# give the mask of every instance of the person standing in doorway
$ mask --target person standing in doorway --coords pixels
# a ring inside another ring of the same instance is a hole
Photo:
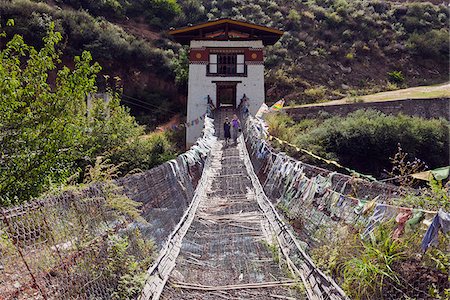
[[[246,95],[247,94],[244,94],[242,100],[241,98],[241,102],[239,106],[242,112],[244,117],[248,117],[247,116],[249,112],[249,107],[248,100],[249,100]]]
[[[231,128],[231,124],[227,116],[225,119],[225,121],[223,126],[224,132],[224,137],[226,145],[227,145],[231,137],[231,131],[230,133]]]
[[[240,131],[240,122],[236,114],[232,116],[234,117],[233,118],[231,123],[232,127],[233,135],[233,139],[235,144],[237,143],[237,139]]]
[[[215,109],[215,107],[212,100],[208,94],[207,99],[207,116],[211,118],[213,118],[213,113]]]

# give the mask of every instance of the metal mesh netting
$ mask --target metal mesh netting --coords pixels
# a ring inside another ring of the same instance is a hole
[[[104,185],[94,185],[84,189],[66,191],[59,195],[33,201],[23,205],[7,209],[2,209],[0,227],[0,299],[111,299],[112,295],[117,287],[119,278],[108,267],[118,253],[111,253],[111,238],[116,235],[128,237],[130,242],[125,255],[132,257],[137,261],[148,259],[141,246],[136,244],[137,235],[146,242],[155,241],[158,248],[176,225],[192,198],[194,191],[203,169],[204,162],[209,151],[208,140],[215,133],[210,119],[202,137],[193,148],[176,159],[146,172],[121,178],[116,183],[124,193],[134,200],[142,203],[142,217],[149,223],[140,224],[126,218],[124,214],[111,208],[107,203],[108,191]]]
[[[60,196],[46,199],[10,209],[2,211],[2,221],[1,260],[2,270],[0,274],[0,295],[5,299],[30,299],[69,298],[79,286],[78,297],[87,298],[87,295],[98,297],[111,292],[108,285],[104,283],[103,271],[102,267],[106,258],[102,250],[102,241],[110,231],[117,231],[126,224],[125,219],[105,206],[101,190],[95,186],[78,193],[74,192],[67,192]],[[95,265],[91,262],[100,262]],[[97,285],[104,286],[98,289]]]
[[[253,165],[266,194],[269,198],[286,217],[294,221],[305,247],[312,248],[341,239],[343,232],[349,228],[363,227],[362,237],[366,237],[384,220],[394,219],[401,212],[403,208],[395,206],[396,199],[400,193],[399,188],[391,185],[361,180],[356,180],[350,176],[330,171],[297,161],[283,153],[275,151],[266,141],[267,130],[263,121],[249,117],[246,126],[246,139]],[[431,219],[435,213],[424,211],[426,218]],[[349,193],[358,197],[348,197]]]

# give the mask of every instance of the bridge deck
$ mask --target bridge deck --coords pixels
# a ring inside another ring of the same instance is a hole
[[[276,248],[270,246],[274,242],[270,232],[268,223],[256,201],[255,192],[243,161],[243,144],[233,145],[225,145],[223,140],[218,142],[223,144],[211,153],[211,169],[212,175],[207,185],[207,197],[201,200],[193,221],[183,240],[180,253],[176,260],[176,264],[162,293],[161,299],[302,299],[306,297],[297,283],[288,277],[288,272],[277,261],[278,254]],[[221,111],[216,118],[218,136],[222,137],[222,123],[225,115],[231,116],[230,111]]]

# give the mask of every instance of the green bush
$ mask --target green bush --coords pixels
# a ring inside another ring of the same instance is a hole
[[[176,0],[136,0],[132,1],[120,0],[60,0],[57,2],[70,5],[76,8],[88,10],[91,13],[98,16],[106,16],[118,18],[129,17],[142,17],[150,24],[162,28],[168,26],[171,21],[181,13],[181,8]]]
[[[438,18],[439,12],[436,6],[428,2],[423,3],[417,2],[415,3],[407,4],[407,11],[405,16],[403,20],[406,30],[410,32],[419,31],[427,31],[434,28],[435,26],[439,26],[441,22]]]
[[[172,68],[173,68],[176,75],[175,80],[178,85],[183,88],[187,90],[187,87],[189,75],[189,64],[188,51],[185,49],[181,49],[177,58],[173,60]]]
[[[113,164],[119,164],[123,163],[119,168],[122,174],[125,174],[131,171],[138,171],[147,170],[175,157],[176,155],[176,150],[169,138],[168,133],[162,132],[158,132],[136,138],[135,138],[113,149],[108,156]]]
[[[398,276],[394,270],[394,265],[405,259],[408,244],[404,241],[394,240],[392,237],[392,225],[388,224],[383,224],[376,229],[374,234],[370,241],[356,241],[359,252],[353,257],[348,257],[344,264],[342,272],[344,279],[343,287],[348,295],[354,299],[365,299],[371,296],[375,296],[375,298],[383,298],[379,294],[382,290],[384,282],[388,281],[396,283],[400,283]]]
[[[421,118],[402,115],[394,116],[388,116],[382,113],[368,110],[370,111],[358,111],[345,118],[332,118],[327,120],[319,127],[311,131],[305,139],[298,139],[301,144],[306,145],[306,141],[310,141],[341,160],[344,165],[349,165],[367,171],[371,171],[378,175],[389,166],[389,157],[396,153],[397,143],[401,144],[405,152],[424,161],[431,167],[436,167],[448,164],[448,157],[449,145],[448,136],[449,128],[448,123],[442,120],[426,120]]]
[[[403,83],[405,79],[404,75],[403,75],[402,71],[391,71],[393,72],[388,72],[389,81],[393,83],[400,84],[398,83]]]
[[[310,88],[305,90],[304,93],[308,102],[313,102],[321,100],[325,100],[324,99],[326,92],[326,88],[322,86],[318,86],[320,87]]]
[[[439,57],[449,57],[449,46],[450,40],[449,35],[449,31],[444,29],[439,30],[432,30],[423,34],[415,33],[410,36],[408,40],[408,47],[416,53],[428,58]]]
[[[417,117],[406,116],[401,114],[396,116],[386,115],[378,111],[370,110],[360,110],[343,117],[334,117],[326,119],[322,122],[306,129],[299,130],[294,126],[289,125],[281,128],[288,133],[277,133],[298,146],[311,150],[323,157],[339,160],[342,165],[364,172],[378,176],[386,169],[390,169],[390,159],[397,151],[397,144],[401,144],[403,149],[412,159],[416,157],[423,161],[431,168],[448,165],[449,149],[449,123],[441,119],[433,119],[429,120]],[[288,124],[293,121],[280,116],[284,123]],[[309,157],[305,156],[310,162],[317,163]]]
[[[126,66],[143,66],[150,67],[163,78],[172,76],[169,60],[166,54],[149,42],[127,33],[120,27],[109,22],[102,18],[95,18],[85,11],[63,10],[58,10],[48,5],[24,0],[19,0],[12,2],[2,3],[0,10],[1,20],[14,19],[17,26],[5,28],[6,32],[11,35],[17,33],[22,35],[34,46],[42,46],[42,40],[50,23],[54,21],[56,30],[60,32],[65,40],[68,54],[76,55],[85,50],[90,51],[95,60],[109,63],[113,60],[120,62],[126,62]]]

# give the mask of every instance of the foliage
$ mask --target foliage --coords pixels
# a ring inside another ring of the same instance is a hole
[[[100,98],[93,98],[91,101],[91,108],[87,118],[87,123],[90,134],[86,137],[85,148],[90,149],[93,154],[103,153],[107,151],[118,147],[125,144],[131,139],[136,138],[145,133],[142,127],[137,125],[134,119],[129,113],[128,109],[120,105],[120,97],[116,94],[112,94],[107,102]]]
[[[365,229],[364,223],[355,222],[352,226],[337,226],[335,231],[320,240],[320,246],[315,246],[310,250],[313,259],[318,267],[333,276],[344,289],[348,296],[353,299],[379,299],[388,298],[400,294],[407,298],[423,297],[443,300],[448,293],[448,280],[449,262],[448,247],[449,237],[443,234],[439,236],[439,243],[428,250],[425,254],[421,255],[419,250],[424,231],[407,229],[400,237],[394,239],[392,234],[396,225],[393,219],[376,225],[374,230],[367,239],[361,241],[360,232]]]
[[[21,36],[15,35],[0,53],[0,99],[0,124],[2,152],[2,160],[0,176],[0,189],[4,203],[22,201],[37,195],[52,183],[63,183],[75,167],[73,163],[83,151],[83,141],[86,133],[85,120],[86,107],[85,102],[86,95],[96,90],[95,77],[100,69],[99,64],[91,64],[92,58],[88,52],[84,52],[81,57],[75,57],[75,68],[71,70],[65,66],[58,70],[56,64],[60,62],[60,53],[54,48],[61,39],[61,35],[53,31],[52,25],[44,41],[44,47],[38,51],[33,47],[26,44]],[[56,86],[52,87],[48,84],[47,79],[50,72],[57,72]]]
[[[335,98],[346,91],[343,85],[368,91],[378,86],[385,86],[386,70],[383,66],[399,67],[400,60],[406,85],[417,85],[426,81],[437,82],[447,80],[447,71],[443,66],[448,66],[448,27],[449,15],[445,5],[426,3],[394,3],[382,1],[333,0],[329,1],[314,0],[308,1],[264,0],[229,0],[199,1],[206,9],[206,14],[209,19],[228,17],[280,28],[286,31],[280,41],[272,47],[268,47],[266,63],[271,70],[267,77],[267,86],[275,90],[276,96],[292,100],[305,99],[309,101],[316,101],[326,98]],[[430,65],[424,68],[416,63],[419,56],[432,51],[440,55],[427,55],[438,67],[439,71],[430,76],[427,70],[434,72],[435,68]],[[310,89],[319,86],[326,86],[328,90],[323,90],[324,95],[309,97]],[[282,69],[284,77],[273,76]],[[429,46],[425,43],[430,40]],[[300,76],[302,80],[296,81]]]
[[[427,258],[431,260],[434,264],[435,268],[443,272],[448,272],[450,269],[450,252],[441,250],[441,249],[433,247],[427,252],[426,253]],[[447,246],[449,242],[449,238],[443,235],[442,237],[443,241],[443,245],[447,244]]]
[[[201,1],[197,0],[184,0],[179,2],[179,4],[182,8],[182,15],[178,16],[178,20],[177,24],[184,25],[188,23],[192,23],[193,24],[204,21],[207,21],[205,8]]]
[[[269,126],[269,130],[270,134],[284,140],[293,141],[300,132],[306,131],[312,128],[317,125],[319,121],[312,119],[306,119],[296,122],[294,122],[292,118],[286,114],[280,113],[272,113],[265,116],[265,120]]]
[[[425,163],[431,168],[439,167],[448,164],[449,139],[448,139],[449,125],[447,121],[440,119],[427,120],[422,118],[406,116],[401,114],[396,116],[388,115],[372,110],[361,110],[352,113],[345,117],[334,117],[323,120],[316,119],[316,126],[310,126],[305,129],[296,126],[274,125],[274,120],[287,124],[292,121],[288,116],[277,115],[268,119],[269,129],[277,128],[280,133],[273,134],[298,146],[309,150],[325,158],[339,160],[342,165],[352,168],[364,173],[369,173],[379,177],[382,171],[390,167],[389,157],[396,153],[398,143],[402,144],[402,149],[412,157],[416,157]],[[310,157],[304,155],[303,160],[311,161]]]
[[[87,183],[96,183],[101,185],[105,195],[106,203],[108,206],[136,221],[146,224],[147,222],[141,216],[141,212],[138,208],[143,204],[132,200],[123,193],[123,188],[117,185],[112,181],[120,175],[119,169],[120,165],[110,164],[108,160],[106,160],[102,157],[97,157],[94,164],[87,167],[84,182]]]
[[[182,60],[171,64],[175,57],[182,58],[183,53],[178,54],[180,46],[168,40],[167,35],[157,31],[175,26],[182,26],[217,18],[228,17],[280,28],[287,32],[274,47],[267,47],[266,64],[272,71],[267,73],[267,85],[272,92],[268,96],[284,97],[290,101],[318,101],[328,98],[337,98],[346,93],[347,87],[359,89],[367,93],[375,88],[384,87],[387,69],[383,66],[402,68],[407,86],[419,85],[447,80],[448,50],[448,29],[449,13],[444,5],[424,3],[402,3],[394,4],[389,2],[348,0],[314,1],[260,0],[218,0],[214,1],[196,0],[179,1],[171,0],[139,0],[135,1],[117,0],[57,0],[62,9],[56,9],[54,0],[41,1],[52,5],[45,5],[27,0],[17,0],[2,4],[0,15],[5,19],[15,17],[20,25],[13,30],[37,42],[45,33],[45,25],[51,20],[55,21],[58,30],[62,32],[68,47],[72,53],[78,53],[82,49],[90,50],[94,58],[107,68],[118,72],[134,74],[132,79],[125,83],[125,90],[140,89],[143,77],[135,74],[150,72],[163,80],[172,82],[177,76],[177,83],[183,83],[185,74]],[[307,95],[311,88],[327,86],[320,97]],[[420,57],[430,58],[430,64],[416,64]],[[130,33],[144,36],[147,40],[137,38]],[[122,24],[126,31],[111,23]],[[80,10],[67,9],[67,4],[72,7]],[[185,93],[185,86],[181,84],[181,91]],[[151,90],[156,90],[158,85],[153,85]],[[110,66],[111,61],[120,62]],[[137,85],[129,88],[130,82]]]
[[[417,206],[432,210],[438,210],[442,207],[445,211],[450,209],[450,200],[447,188],[443,186],[442,181],[438,181],[433,178],[431,178],[426,187],[421,188],[419,194],[415,193],[408,193],[396,201],[401,205],[413,207]]]
[[[409,175],[421,172],[428,168],[427,167],[426,164],[419,159],[415,158],[411,161],[407,160],[408,153],[405,153],[399,143],[398,147],[398,151],[390,160],[392,164],[392,170],[387,173],[390,178],[394,178],[397,183],[401,186],[409,187],[413,187],[416,182],[414,178]]]
[[[176,83],[181,87],[185,89],[187,89],[188,80],[189,74],[189,62],[188,53],[186,49],[181,49],[178,55],[178,58],[174,59],[173,64],[173,68],[176,75],[175,78]]]
[[[370,295],[377,294],[381,289],[385,280],[388,279],[395,282],[399,282],[397,275],[393,269],[393,264],[400,260],[404,259],[407,243],[391,239],[391,230],[384,224],[378,227],[370,241],[363,241],[359,254],[354,258],[349,259],[344,263],[343,270],[344,282],[343,286],[349,296],[358,299],[364,298]]]
[[[439,30],[432,30],[423,34],[414,33],[409,37],[407,46],[416,53],[421,55],[427,58],[440,57],[440,56],[447,57],[449,54],[449,32],[445,30],[441,29]]]
[[[271,253],[273,261],[278,264],[280,264],[282,259],[279,247],[275,239],[274,237],[272,243],[267,242],[269,241],[263,240],[261,242],[270,253]]]
[[[132,1],[118,0],[104,0],[100,1],[96,0],[89,0],[85,1],[81,0],[58,0],[57,2],[70,5],[76,8],[82,8],[88,10],[96,15],[111,16],[118,18],[133,17],[143,17],[149,24],[160,27],[164,27],[179,14],[181,13],[181,8],[176,0],[136,0]]]
[[[174,148],[173,143],[168,135],[170,133],[162,132],[157,132],[137,138],[136,138],[115,148],[112,152],[108,154],[108,158],[115,164],[122,162],[126,162],[120,165],[119,170],[123,173],[134,171],[140,171],[149,169],[175,157],[176,152]]]
[[[109,259],[107,267],[107,277],[114,279],[118,283],[112,295],[112,299],[135,299],[139,294],[145,282],[146,276],[146,272],[152,261],[154,249],[153,243],[144,239],[137,228],[133,231],[124,236],[114,235],[109,237],[108,255]]]
[[[10,37],[15,34],[21,34],[27,42],[35,47],[42,47],[42,39],[46,34],[48,26],[51,22],[55,22],[55,30],[61,32],[62,38],[61,47],[64,47],[64,52],[61,57],[64,62],[71,62],[71,56],[80,54],[84,50],[89,50],[95,60],[102,64],[104,68],[100,73],[97,84],[100,90],[105,90],[108,85],[107,75],[123,77],[120,83],[125,94],[132,96],[140,95],[144,102],[152,102],[159,106],[169,105],[175,106],[174,101],[166,101],[171,97],[176,98],[177,88],[170,84],[160,84],[165,81],[172,81],[175,75],[171,67],[171,61],[180,46],[166,40],[155,39],[159,34],[150,30],[142,29],[142,34],[132,34],[131,27],[123,27],[117,23],[116,19],[109,21],[102,17],[94,17],[91,11],[69,9],[65,4],[64,9],[59,9],[53,4],[37,3],[27,0],[17,0],[10,2],[3,1],[0,7],[0,24],[9,18],[14,18],[16,26],[4,28]],[[167,121],[169,113],[165,111],[142,110],[142,106],[126,104],[134,110],[132,112],[135,116],[145,112],[154,122]],[[54,77],[50,75],[49,80],[53,84]],[[99,4],[104,1],[92,1],[92,3]]]
[[[120,27],[109,22],[102,18],[95,18],[85,11],[65,10],[59,10],[42,3],[36,3],[25,0],[2,3],[0,14],[1,18],[11,18],[15,19],[16,26],[5,29],[8,34],[18,33],[25,37],[34,46],[41,46],[41,40],[46,34],[47,28],[52,21],[55,25],[55,29],[61,33],[70,54],[77,53],[87,50],[91,52],[95,60],[111,63],[111,60],[124,61],[128,64],[145,66],[154,68],[154,72],[161,71],[161,75],[170,74],[169,62],[167,58],[168,54],[157,48],[149,42],[129,34]]]
[[[388,72],[388,75],[389,79],[391,82],[399,84],[404,82],[405,78],[402,72],[403,71],[390,71],[392,72]]]
[[[97,63],[93,63],[90,53],[86,51],[80,56],[75,57],[73,70],[61,65],[61,52],[56,48],[62,37],[60,33],[54,31],[54,26],[52,22],[47,35],[43,40],[44,46],[39,50],[25,43],[22,36],[15,34],[0,53],[0,121],[0,139],[2,147],[0,174],[1,205],[16,204],[37,196],[54,185],[64,185],[74,172],[85,167],[90,160],[103,153],[118,159],[128,159],[122,155],[114,156],[114,150],[138,138],[144,132],[142,127],[138,126],[127,110],[121,104],[117,94],[110,92],[109,101],[93,98],[89,110],[86,105],[86,96],[97,91],[96,77],[101,68]],[[154,151],[159,157],[152,161],[145,160],[140,168],[150,167],[168,157],[164,151],[170,148],[167,144],[162,148],[159,140],[154,140]],[[47,79],[51,76],[56,76],[55,84],[51,84]],[[131,165],[139,165],[138,156]],[[152,147],[148,141],[145,149]],[[114,159],[113,163],[119,164],[122,162]]]
[[[307,101],[310,102],[315,102],[319,100],[323,100],[325,96],[326,90],[326,88],[322,86],[319,87],[307,89],[304,92],[305,96],[307,97]]]

